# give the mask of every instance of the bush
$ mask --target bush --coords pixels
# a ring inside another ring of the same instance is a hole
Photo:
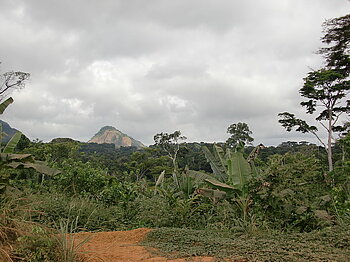
[[[330,188],[325,181],[320,162],[316,157],[299,153],[292,154],[288,153],[284,155],[274,155],[268,159],[267,168],[261,177],[255,179],[250,186],[253,190],[253,212],[264,220],[268,220],[273,227],[284,228],[296,228],[302,231],[308,231],[326,226],[332,224],[332,217],[329,212],[332,212],[332,199],[329,194]]]
[[[120,209],[118,206],[108,207],[97,201],[86,197],[73,197],[60,193],[43,193],[30,196],[35,203],[35,208],[42,212],[32,217],[33,221],[44,224],[51,227],[55,227],[58,221],[64,219],[72,221],[78,218],[77,229],[85,231],[93,231],[100,230],[104,231],[124,229],[125,225],[121,222]]]

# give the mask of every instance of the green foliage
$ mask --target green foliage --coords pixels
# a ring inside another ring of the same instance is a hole
[[[277,155],[270,157],[267,165],[268,167],[262,175],[251,182],[250,186],[253,191],[253,212],[259,216],[262,216],[264,221],[269,221],[275,226],[280,225],[281,228],[297,228],[302,231],[310,231],[327,225],[331,225],[334,221],[331,214],[332,210],[332,199],[329,194],[330,190],[324,178],[320,161],[311,155],[305,155],[300,153],[292,154],[288,154],[282,155]]]
[[[33,194],[29,192],[23,196],[29,198],[33,201],[33,208],[40,211],[32,215],[31,219],[35,222],[46,225],[52,228],[56,228],[59,224],[59,221],[75,221],[78,217],[76,227],[81,230],[94,231],[98,230],[101,231],[118,230],[127,228],[122,221],[120,213],[123,212],[122,207],[116,206],[108,207],[99,201],[87,198],[88,197],[68,196],[65,194],[56,192],[44,193],[39,193]]]
[[[7,99],[0,104],[0,115],[4,113],[5,109],[12,103],[14,102],[13,98],[11,97]]]
[[[221,259],[228,258],[234,261],[336,261],[348,261],[350,254],[350,231],[347,226],[346,228],[333,228],[318,232],[306,233],[292,233],[260,232],[262,234],[250,235],[239,233],[233,233],[229,231],[200,230],[196,230],[169,228],[162,228],[151,231],[143,243],[147,247],[155,248],[158,255],[166,256],[170,259],[179,258],[190,258],[194,256],[214,256]]]
[[[79,250],[90,238],[87,238],[77,241],[75,235],[71,234],[76,230],[76,220],[71,222],[68,220],[60,220],[60,222],[57,229],[52,230],[52,229],[45,228],[35,224],[31,225],[31,231],[21,236],[16,239],[16,249],[11,255],[26,261],[35,262],[40,262],[45,261],[49,262],[53,261],[68,262],[75,262],[82,261],[80,256],[84,253]]]
[[[48,232],[43,228],[38,226],[34,226],[30,234],[22,236],[17,239],[17,247],[14,255],[26,261],[35,262],[42,262],[61,261],[61,254],[58,248],[59,248],[58,242],[51,236],[52,232]]]
[[[176,131],[170,134],[166,133],[160,133],[155,135],[154,137],[155,145],[159,146],[165,151],[171,155],[171,156],[177,153],[178,149],[178,143],[179,141],[187,139],[185,136],[181,136],[181,132],[180,131]]]
[[[31,153],[35,158],[39,160],[58,164],[68,158],[75,159],[79,158],[78,150],[81,143],[74,141],[70,141],[62,142],[62,140],[54,140],[49,143],[44,143],[40,142],[36,143],[32,143],[29,147],[26,147],[23,151],[23,153]]]
[[[253,162],[250,164],[244,157],[242,151],[234,151],[230,148],[226,148],[226,154],[222,148],[214,144],[214,153],[211,153],[207,147],[203,147],[204,152],[212,168],[213,172],[213,178],[209,179],[204,179],[207,183],[216,188],[234,195],[238,193],[241,196],[246,196],[247,194],[245,185],[246,186],[248,182],[253,176],[253,172],[252,168]]]
[[[11,138],[3,149],[2,152],[2,153],[6,153],[8,154],[13,153],[18,143],[19,142],[22,135],[22,133],[20,132],[16,132],[14,136],[11,137]]]
[[[250,144],[255,140],[251,137],[252,131],[250,131],[249,126],[245,123],[238,122],[237,124],[232,124],[228,127],[227,132],[227,133],[231,134],[231,137],[227,139],[226,143],[229,147],[233,147],[234,148],[241,143]]]
[[[30,199],[22,197],[23,193],[14,191],[5,194],[0,201],[0,261],[18,261],[17,259],[25,261],[60,261],[59,254],[56,250],[57,245],[52,237],[52,231],[43,226],[37,224],[30,220],[32,217],[41,213],[35,209],[35,205]],[[11,249],[3,248],[5,247],[11,247]]]
[[[31,168],[41,173],[49,175],[54,175],[59,173],[59,171],[46,166],[44,162],[36,161],[31,154],[15,154],[14,151],[22,135],[20,132],[16,132],[8,142],[3,149],[2,146],[2,127],[0,123],[0,194],[4,193],[5,190],[8,185],[9,181],[9,176],[5,169],[11,168],[15,169],[26,168]],[[9,105],[13,102],[13,98],[9,98],[0,104],[0,114],[2,114],[7,107]],[[8,81],[12,81],[11,78],[12,76],[10,75]],[[18,77],[22,78],[16,74],[15,78]],[[21,83],[17,83],[18,85]]]
[[[54,238],[56,239],[57,243],[57,248],[60,254],[60,261],[65,262],[73,262],[82,261],[82,255],[87,252],[80,251],[81,247],[85,245],[90,239],[90,237],[86,237],[82,240],[78,240],[76,235],[72,234],[79,230],[77,226],[78,222],[78,216],[74,221],[66,220],[60,220],[58,227],[58,234],[56,234]]]
[[[350,89],[350,84],[349,75],[350,69],[349,42],[348,37],[350,33],[350,15],[330,20],[324,23],[324,28],[325,34],[322,40],[329,47],[321,48],[319,52],[325,56],[327,62],[325,67],[308,73],[307,77],[304,78],[304,85],[299,91],[302,96],[307,100],[300,102],[301,106],[306,107],[306,113],[311,114],[316,113],[315,120],[321,124],[325,129],[328,135],[326,143],[317,135],[317,127],[306,123],[306,121],[296,118],[293,114],[286,112],[278,114],[282,118],[278,121],[290,132],[295,126],[297,131],[304,133],[312,133],[322,144],[325,148],[328,154],[328,161],[329,171],[333,171],[333,165],[332,142],[335,142],[333,132],[342,131],[344,127],[338,125],[338,121],[342,113],[348,113],[350,109],[350,101],[347,97]]]
[[[349,66],[350,61],[349,57],[350,29],[350,15],[348,14],[338,18],[330,19],[324,22],[323,26],[325,34],[322,38],[323,43],[327,44],[327,46],[320,49],[319,52],[321,54],[326,58],[327,66],[335,69],[345,75],[348,75],[350,67]]]
[[[296,118],[295,115],[287,112],[283,112],[285,113],[279,113],[278,116],[282,118],[279,121],[279,122],[288,132],[292,131],[295,126],[297,132],[308,133],[316,133],[318,130],[316,126],[309,125],[306,121]]]
[[[169,160],[167,156],[156,156],[155,153],[156,149],[146,149],[141,151],[137,151],[131,154],[129,161],[124,164],[129,173],[133,175],[132,181],[138,181],[144,178],[154,181],[157,176],[165,169],[167,174],[171,173],[172,171],[168,164]]]
[[[262,159],[256,159],[263,146],[244,148],[244,144],[253,142],[248,125],[244,123],[232,124],[227,131],[232,135],[225,145],[199,143],[179,144],[184,138],[179,130],[171,134],[161,133],[154,136],[155,145],[149,148],[138,149],[132,147],[115,149],[113,145],[103,145],[82,143],[68,138],[59,138],[47,143],[24,141],[18,132],[0,151],[1,168],[0,191],[6,192],[0,200],[0,243],[11,245],[17,240],[18,245],[15,254],[27,261],[76,261],[77,250],[69,233],[81,231],[103,231],[127,229],[138,227],[169,227],[188,228],[184,231],[177,229],[161,229],[151,234],[147,244],[160,247],[165,251],[181,250],[177,255],[215,255],[222,258],[233,254],[251,261],[311,260],[334,259],[344,260],[349,257],[350,189],[349,177],[350,169],[349,134],[345,127],[335,126],[339,114],[348,110],[348,100],[345,106],[335,103],[345,99],[344,92],[349,90],[349,82],[343,78],[348,65],[343,42],[336,38],[339,34],[330,30],[324,41],[331,43],[335,41],[343,59],[340,63],[332,49],[324,49],[328,64],[326,68],[309,73],[300,92],[308,100],[300,103],[307,108],[307,113],[314,113],[318,102],[330,101],[334,106],[321,112],[316,121],[333,119],[331,131],[343,132],[342,137],[335,146],[335,169],[325,174],[323,162],[326,155],[319,152],[320,148],[307,142],[286,142],[276,147],[267,148]],[[297,126],[297,131],[316,133],[317,128],[287,112],[281,114],[280,123],[290,131]],[[271,229],[307,232],[327,227],[333,229],[305,234],[276,234]],[[10,98],[0,104],[0,114],[14,101]],[[33,158],[48,162],[61,172],[46,166]],[[344,225],[343,232],[336,229],[335,224]],[[9,168],[21,170],[11,173],[7,172]],[[12,190],[4,191],[11,181]],[[41,174],[55,174],[49,178]],[[0,254],[9,255],[0,248]],[[51,237],[58,228],[59,234]],[[337,27],[340,20],[333,20]],[[18,194],[8,197],[12,191]],[[287,153],[282,155],[272,155],[276,153]],[[208,231],[194,231],[204,228]],[[268,232],[260,231],[269,228]]]
[[[98,195],[109,182],[109,178],[106,173],[106,171],[95,167],[89,162],[85,163],[71,159],[67,159],[62,161],[63,162],[58,166],[62,172],[54,177],[54,183],[59,189],[71,194],[79,195],[83,195],[97,197]]]
[[[215,144],[213,146],[213,154],[205,145],[203,148],[204,153],[207,159],[216,178],[220,181],[226,181],[228,178],[225,159],[224,158],[224,154],[225,154],[223,149]]]

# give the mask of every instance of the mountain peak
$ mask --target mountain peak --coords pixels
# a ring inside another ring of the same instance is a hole
[[[117,131],[121,132],[114,127],[112,126],[105,126],[101,128],[95,135],[95,136],[100,135],[101,135],[107,131]]]
[[[94,143],[101,144],[105,143],[110,144],[114,144],[116,148],[123,147],[136,146],[134,147],[140,148],[145,147],[141,142],[134,139],[126,134],[123,133],[114,127],[112,126],[104,126],[87,142],[90,143]]]

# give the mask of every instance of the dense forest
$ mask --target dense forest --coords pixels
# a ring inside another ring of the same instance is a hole
[[[6,261],[79,261],[79,251],[68,245],[66,236],[58,239],[57,235],[86,231],[113,231],[144,227],[157,229],[150,236],[148,244],[163,248],[157,241],[175,241],[183,249],[188,248],[190,243],[206,243],[209,247],[195,253],[188,251],[187,255],[213,255],[228,258],[231,254],[227,243],[242,245],[241,255],[251,261],[283,261],[283,256],[290,256],[289,261],[348,261],[350,246],[350,140],[348,116],[350,107],[349,95],[350,83],[349,77],[350,65],[349,49],[350,15],[339,18],[328,20],[324,25],[325,33],[322,40],[328,46],[318,51],[325,59],[324,67],[310,72],[305,78],[303,87],[299,91],[304,100],[300,105],[328,132],[325,141],[318,134],[318,128],[288,112],[280,113],[280,124],[289,131],[295,129],[300,132],[313,134],[319,141],[318,145],[305,141],[286,141],[277,146],[254,145],[253,135],[247,123],[234,123],[226,129],[230,137],[226,142],[210,143],[186,142],[186,138],[179,132],[154,134],[154,145],[139,149],[132,147],[115,148],[113,144],[86,143],[67,138],[55,138],[51,142],[31,141],[19,132],[12,134],[5,140],[6,134],[2,133],[0,184],[0,256]],[[23,87],[30,74],[10,71],[2,74],[2,84],[0,114],[6,114],[6,109],[15,101],[7,95],[11,89]],[[188,238],[188,244],[179,241],[179,235]],[[273,246],[267,257],[266,245]],[[209,242],[223,251],[213,250]]]

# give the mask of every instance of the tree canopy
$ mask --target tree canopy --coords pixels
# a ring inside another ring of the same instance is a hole
[[[345,125],[340,123],[341,115],[350,111],[350,101],[348,97],[350,86],[349,74],[350,70],[349,45],[350,25],[350,14],[342,17],[328,20],[323,24],[325,35],[320,39],[328,46],[319,49],[319,53],[325,57],[325,66],[319,69],[311,71],[304,79],[304,86],[298,91],[305,100],[300,103],[301,106],[306,108],[306,114],[316,114],[315,119],[327,132],[327,141],[323,141],[318,134],[318,129],[315,125],[310,125],[305,121],[296,117],[293,113],[286,112],[278,114],[282,118],[278,121],[290,132],[294,127],[298,132],[314,134],[322,145],[324,146],[328,154],[328,160],[329,170],[333,171],[332,152],[332,145],[335,141],[333,133],[339,131],[344,131]]]
[[[227,130],[227,134],[228,133],[232,135],[227,139],[226,144],[231,147],[235,147],[240,143],[251,144],[254,140],[253,136],[251,138],[252,131],[250,131],[249,126],[245,123],[239,122],[230,125]]]

